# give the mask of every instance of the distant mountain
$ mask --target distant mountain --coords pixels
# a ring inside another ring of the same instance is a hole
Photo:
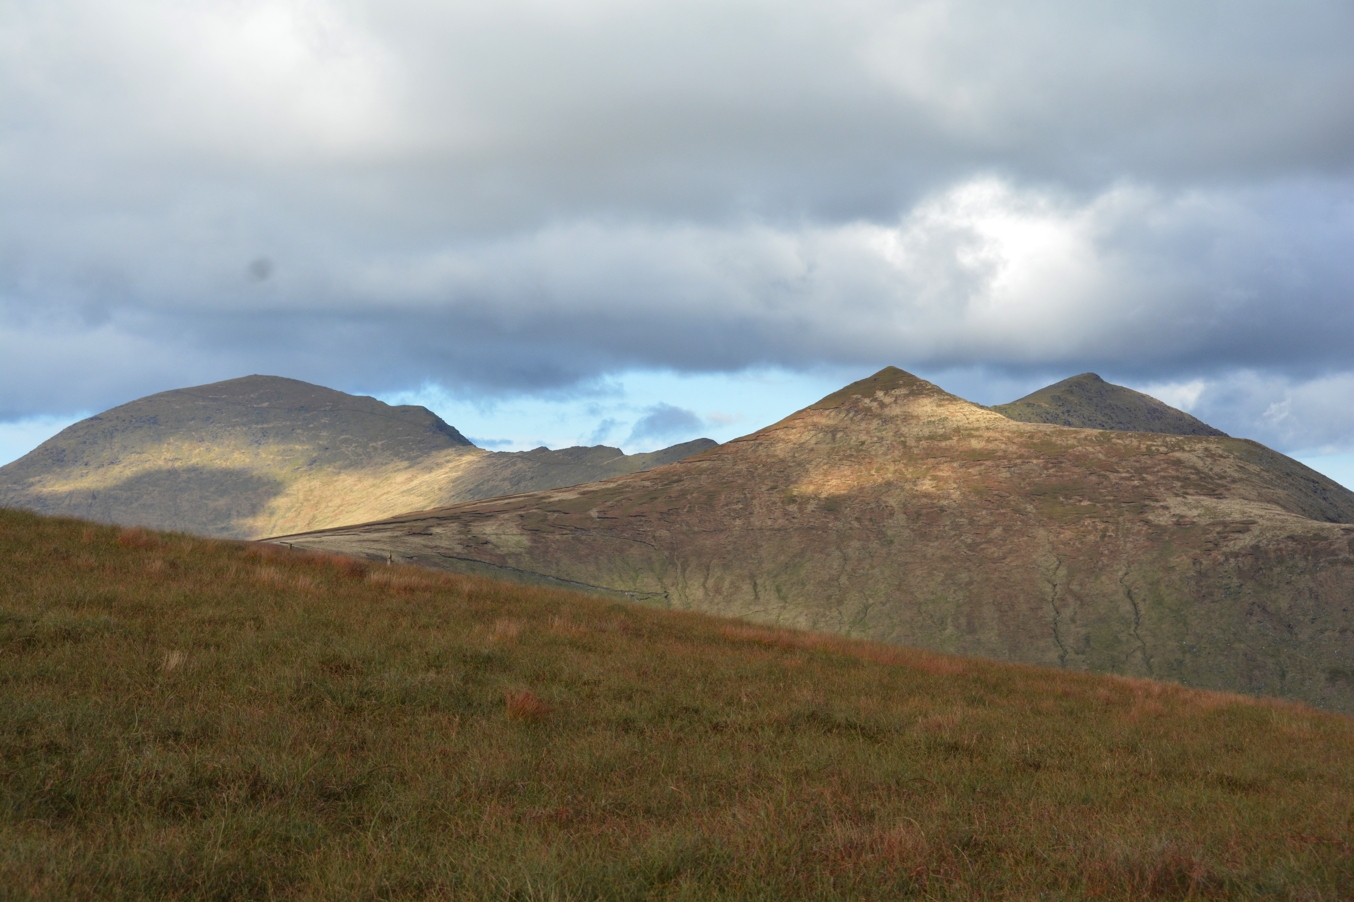
[[[1003,660],[1162,678],[1200,687],[1289,697],[1354,713],[1354,492],[1257,443],[1220,436],[1111,431],[1021,422],[963,400],[891,367],[754,434],[664,467],[588,485],[467,503],[362,525],[275,539],[279,543],[576,587],[683,608]]]
[[[1145,394],[1106,382],[1095,373],[1086,373],[1062,381],[1007,404],[997,405],[990,408],[1013,420],[1084,428],[1186,435],[1226,436],[1226,434],[1181,411]]]
[[[511,453],[482,451],[426,408],[392,405],[291,379],[258,375],[148,396],[76,423],[19,460],[0,468],[0,506],[26,508],[37,512],[228,537],[251,537],[360,521],[492,495],[551,488],[640,471],[714,446],[714,441],[700,440],[649,454],[628,455],[606,446]]]

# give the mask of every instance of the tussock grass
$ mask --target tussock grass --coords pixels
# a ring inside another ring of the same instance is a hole
[[[1275,898],[1316,900],[1354,897],[1354,721],[1295,705],[1193,691],[1165,684],[1012,666],[616,604],[561,592],[278,549],[103,527],[0,510],[0,895],[9,898],[642,900],[675,899]]]

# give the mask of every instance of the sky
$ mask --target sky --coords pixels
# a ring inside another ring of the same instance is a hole
[[[1354,6],[1346,2],[1051,2],[815,0],[197,0],[11,0],[0,6],[0,459],[16,456],[71,420],[153,392],[262,372],[427,406],[488,448],[602,442],[640,451],[704,434],[722,440],[757,428],[889,363],[980,403],[1002,402],[1086,370],[1163,398],[1224,430],[1354,475]]]

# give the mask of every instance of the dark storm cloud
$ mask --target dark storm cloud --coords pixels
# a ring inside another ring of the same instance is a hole
[[[291,0],[200,3],[58,1],[12,4],[0,16],[0,391],[0,417],[99,407],[154,390],[262,370],[372,391],[430,382],[481,393],[562,389],[629,367],[727,371],[762,363],[987,367],[998,373],[1108,371],[1163,386],[1244,373],[1245,396],[1212,389],[1198,396],[1257,423],[1286,397],[1289,443],[1328,442],[1297,395],[1352,400],[1348,349],[1354,340],[1354,53],[1354,10],[1347,3],[799,2],[339,2]]]

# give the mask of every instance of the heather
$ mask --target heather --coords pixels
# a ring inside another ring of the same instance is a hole
[[[1354,892],[1354,720],[1289,703],[1191,690],[1170,684],[961,658],[402,566],[0,511],[0,892],[13,899],[493,899],[497,900],[1349,898]]]

